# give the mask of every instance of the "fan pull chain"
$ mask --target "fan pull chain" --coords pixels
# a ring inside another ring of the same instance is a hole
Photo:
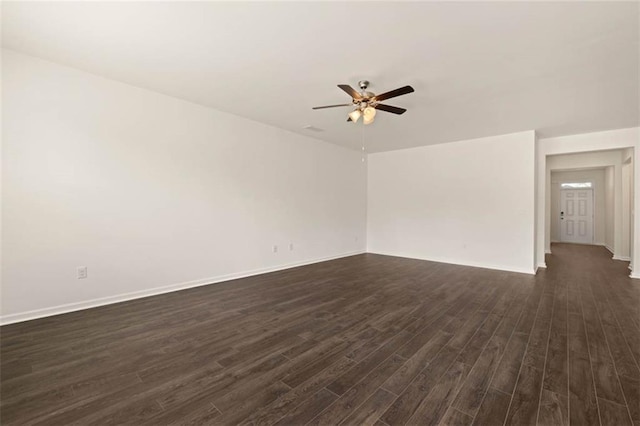
[[[364,164],[365,160],[365,154],[366,156],[365,149],[365,140],[364,129],[365,125],[363,120],[362,127],[362,148],[361,146],[362,153],[362,158],[361,160]]]

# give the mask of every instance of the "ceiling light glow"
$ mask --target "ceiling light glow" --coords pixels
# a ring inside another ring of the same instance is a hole
[[[375,118],[376,113],[376,109],[370,106],[367,106],[364,110],[364,114],[365,118],[370,117],[372,120],[374,116]]]

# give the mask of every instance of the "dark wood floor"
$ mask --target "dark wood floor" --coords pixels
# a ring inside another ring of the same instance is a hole
[[[374,255],[362,255],[225,283],[9,326],[1,327],[1,422],[5,424],[265,424],[486,425],[523,424],[640,425],[640,282],[628,279],[627,263],[612,261],[606,249],[594,246],[556,245],[547,260],[548,269],[533,276]]]

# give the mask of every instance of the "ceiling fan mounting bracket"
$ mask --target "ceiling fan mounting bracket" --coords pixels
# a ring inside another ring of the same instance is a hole
[[[362,80],[358,82],[358,84],[361,90],[360,94],[361,94],[362,98],[360,101],[361,104],[363,101],[368,104],[370,99],[374,98],[375,94],[366,90],[369,87],[370,83],[368,80]]]

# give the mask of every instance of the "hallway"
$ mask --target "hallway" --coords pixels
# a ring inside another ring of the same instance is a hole
[[[604,247],[586,245],[552,244],[553,255],[546,256],[548,269],[539,273],[539,278],[545,279],[541,309],[548,311],[551,303],[551,329],[546,360],[541,413],[551,413],[556,410],[557,421],[565,410],[565,403],[570,407],[571,424],[597,424],[598,417],[603,425],[629,424],[629,414],[635,423],[640,425],[639,372],[638,365],[640,361],[640,323],[639,309],[640,282],[629,278],[628,262],[612,261],[610,253]],[[569,360],[568,366],[564,359],[566,350]]]

